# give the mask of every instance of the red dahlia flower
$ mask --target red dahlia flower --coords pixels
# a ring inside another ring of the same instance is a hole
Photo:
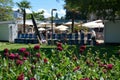
[[[113,64],[108,64],[106,65],[107,69],[111,70],[113,68]]]
[[[17,80],[24,80],[24,74],[22,72],[17,78]]]
[[[27,51],[25,51],[24,54],[25,57],[29,56],[30,53]]]
[[[80,53],[83,53],[85,51],[86,47],[87,46],[83,45],[81,46],[80,47]]]
[[[80,53],[83,53],[84,51],[84,49],[80,49]]]
[[[57,45],[57,47],[62,47],[62,43],[58,42]]]
[[[4,53],[8,53],[9,51],[6,47],[4,50]]]
[[[26,51],[26,48],[21,48],[20,47],[19,52],[23,52],[22,53]]]
[[[79,48],[85,50],[87,48],[85,47],[87,46],[83,45]]]
[[[39,45],[35,45],[34,48],[34,50],[39,50],[40,48],[40,46]]]
[[[15,54],[11,53],[9,56],[10,59],[14,59],[15,58]]]
[[[44,58],[44,63],[47,63],[48,62],[47,58]]]
[[[20,59],[20,55],[17,53],[16,52],[15,57],[16,59]]]
[[[63,48],[59,46],[58,48],[57,46],[57,50],[62,51],[63,49]]]
[[[5,58],[6,57],[9,57],[9,53],[4,53]]]
[[[40,58],[41,54],[40,56],[40,53],[37,53],[36,56],[38,58]]]
[[[22,65],[23,63],[23,61],[19,60],[17,60],[16,63],[18,65]]]
[[[30,80],[37,80],[34,78],[30,78]]]
[[[27,58],[25,57],[23,57],[23,60],[27,60]]]

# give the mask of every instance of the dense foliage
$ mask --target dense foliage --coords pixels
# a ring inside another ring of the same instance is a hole
[[[43,14],[44,12],[45,11],[38,12],[34,12],[33,10],[32,14],[33,14],[35,19],[38,20],[44,20],[45,19]],[[31,19],[31,13],[27,13],[26,15],[26,19]]]
[[[46,48],[46,50],[41,49],[40,46],[41,45],[36,45],[32,48],[33,47],[30,47],[27,49],[23,47],[23,48],[18,49],[13,52],[12,52],[6,48],[3,51],[3,52],[0,57],[0,79],[3,80],[7,80],[5,79],[12,80],[42,80],[40,79],[47,80],[118,80],[120,79],[119,74],[120,76],[119,70],[120,72],[120,59],[119,61],[120,54],[119,52],[115,54],[111,55],[109,54],[111,53],[106,53],[100,54],[99,50],[96,50],[93,54],[91,48],[88,48],[84,45],[77,48],[74,46],[62,45],[61,43],[57,43],[57,44],[56,48],[50,49],[49,52]]]
[[[21,10],[23,11],[25,9],[30,9],[31,7],[30,2],[29,2],[26,0],[22,0],[22,1],[18,3],[19,2],[16,3],[17,5],[20,9]]]
[[[77,20],[87,20],[87,15],[86,17],[87,13],[85,13],[78,11],[75,13],[71,12],[73,11],[66,10],[65,20],[66,18],[68,20],[73,18],[73,14],[74,15],[74,19]]]
[[[65,3],[65,7],[67,10],[74,11],[79,11],[85,14],[87,13],[88,14],[92,13],[96,14],[98,18],[107,19],[111,20],[120,19],[120,7],[119,3],[120,5],[120,0],[86,0],[88,1],[84,0],[64,0],[66,4]]]
[[[26,9],[30,9],[31,7],[30,2],[29,2],[26,0],[22,0],[22,1],[18,3],[19,2],[16,3],[17,5],[20,9],[23,14],[23,32],[25,33],[26,30],[25,29],[26,16]]]
[[[12,0],[0,0],[0,21],[5,21],[14,19],[13,18],[13,14],[12,11],[13,13],[12,8],[13,4]]]

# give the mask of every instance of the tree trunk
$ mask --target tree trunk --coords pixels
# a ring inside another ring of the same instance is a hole
[[[26,31],[25,27],[27,26],[25,24],[26,20],[26,12],[24,8],[23,10],[23,33],[27,32]]]
[[[74,30],[74,18],[75,20],[74,16],[74,12],[72,12],[72,25],[71,23],[72,29],[71,27],[72,30],[72,34]]]

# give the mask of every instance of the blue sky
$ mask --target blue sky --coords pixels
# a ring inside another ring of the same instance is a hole
[[[56,8],[57,10],[57,11],[53,13],[55,14],[57,12],[59,16],[60,17],[65,15],[65,10],[63,9],[64,1],[63,0],[59,0],[59,2],[56,1],[58,0],[26,0],[29,1],[31,3],[32,9],[26,11],[29,13],[31,11],[37,11],[35,12],[43,10],[45,11],[44,16],[46,17],[50,17],[51,16],[50,11],[51,13],[51,9]],[[14,3],[22,1],[23,0],[13,0],[14,2]],[[15,9],[19,8],[15,5],[14,8]]]

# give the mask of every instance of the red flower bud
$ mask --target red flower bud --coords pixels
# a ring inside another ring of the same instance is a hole
[[[15,54],[11,53],[9,56],[10,59],[14,59],[15,58]]]
[[[40,58],[41,54],[40,56],[40,53],[37,53],[36,56],[38,58]]]
[[[20,52],[22,53],[26,51],[26,48],[20,48],[19,51]]]
[[[62,47],[62,43],[58,42],[57,45],[57,47]]]
[[[6,47],[4,50],[4,53],[8,53],[9,51]]]
[[[60,47],[57,47],[57,50],[62,51],[63,50],[62,47],[58,46]]]
[[[25,57],[23,57],[23,60],[27,60],[27,58]]]
[[[87,48],[85,47],[87,46],[83,45],[79,48],[85,50]]]
[[[22,72],[17,78],[17,80],[24,80],[24,74]]]
[[[84,51],[84,49],[80,49],[80,53],[83,53]]]
[[[34,78],[30,78],[30,80],[37,80]]]
[[[34,48],[34,50],[39,50],[40,48],[40,46],[39,45],[35,45]]]
[[[44,58],[44,63],[47,63],[48,62],[47,58]]]
[[[31,54],[27,51],[25,51],[24,54],[25,57],[29,56]]]
[[[17,53],[14,54],[16,59],[20,59],[20,55]]]
[[[5,58],[6,57],[9,57],[9,53],[4,53]]]
[[[111,70],[113,68],[113,64],[108,64],[106,65],[107,69]]]
[[[22,65],[23,63],[23,61],[19,60],[17,60],[16,63],[18,65]]]

